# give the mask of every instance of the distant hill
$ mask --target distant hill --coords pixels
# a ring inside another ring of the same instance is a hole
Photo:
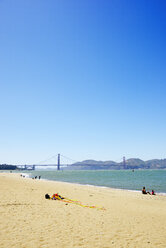
[[[117,170],[124,169],[166,169],[166,159],[156,159],[145,161],[142,160],[138,158],[131,158],[127,160],[126,159],[126,163],[125,168],[123,162],[118,163],[113,161],[103,161],[89,160],[85,160],[81,162],[77,162],[71,165],[72,168],[73,166],[73,169],[112,169]]]

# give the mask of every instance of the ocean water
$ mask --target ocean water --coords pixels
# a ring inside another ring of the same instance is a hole
[[[52,170],[48,171],[44,170],[38,170],[34,171],[24,172],[30,176],[28,177],[32,177],[41,175],[41,179],[66,182],[82,184],[86,185],[90,185],[120,189],[134,190],[141,191],[144,185],[148,191],[155,190],[155,192],[162,193],[166,194],[166,170],[135,170],[134,172],[131,170],[79,170],[81,171],[75,170],[65,170],[57,171]]]

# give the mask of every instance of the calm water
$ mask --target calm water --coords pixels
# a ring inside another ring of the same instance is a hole
[[[91,185],[108,187],[121,189],[136,190],[141,190],[144,185],[150,192],[153,188],[157,192],[166,193],[166,170],[136,170],[133,172],[130,170],[120,170],[116,171],[110,170],[92,170],[80,171],[76,170],[70,171],[47,171],[44,170],[40,171],[32,171],[28,173],[30,177],[32,177],[41,175],[42,179],[59,181]],[[27,175],[27,170],[26,173]]]

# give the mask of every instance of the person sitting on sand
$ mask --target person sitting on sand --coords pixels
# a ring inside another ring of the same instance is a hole
[[[154,191],[155,190],[152,190],[151,195],[156,195]]]
[[[145,188],[146,187],[143,187],[142,192],[142,194],[150,194],[150,192],[147,192]]]

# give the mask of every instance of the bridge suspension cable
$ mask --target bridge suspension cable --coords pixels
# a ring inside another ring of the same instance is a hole
[[[73,162],[78,162],[76,160],[72,159],[61,154],[61,158],[62,157]]]
[[[57,155],[54,155],[50,157],[35,164],[36,165],[40,165],[53,159],[56,158],[58,159],[59,154],[55,154]],[[77,162],[77,161],[68,157],[61,154],[60,155],[59,160],[60,158],[61,157],[67,160],[71,161],[71,163],[73,163]]]
[[[59,155],[57,154],[55,155],[50,157],[44,160],[37,163],[35,164],[38,165],[39,165],[48,161],[52,159],[57,157]]]

